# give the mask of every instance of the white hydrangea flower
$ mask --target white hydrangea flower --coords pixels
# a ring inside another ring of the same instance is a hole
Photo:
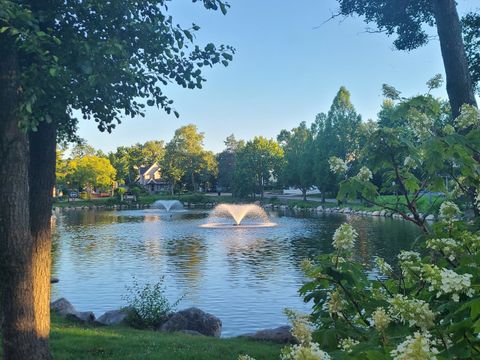
[[[444,219],[448,221],[452,221],[462,213],[456,204],[450,201],[444,201],[441,205],[439,210],[439,214],[442,219]]]
[[[409,156],[407,156],[404,161],[404,166],[410,168],[416,168],[416,160]]]
[[[327,297],[322,307],[323,310],[328,312],[331,316],[335,315],[339,315],[342,311],[344,307],[344,301],[342,297],[340,292],[337,290],[330,292],[327,293]]]
[[[348,167],[347,163],[343,160],[335,156],[331,156],[329,160],[330,169],[333,173],[338,174],[343,174],[347,172],[348,168]]]
[[[451,135],[455,133],[455,129],[452,125],[448,124],[443,128],[443,131],[445,135]]]
[[[298,312],[289,309],[285,309],[284,312],[288,318],[292,325],[291,333],[296,340],[302,345],[307,346],[311,343],[312,337],[312,330],[310,321],[308,315],[298,313]]]
[[[414,299],[409,299],[402,295],[398,294],[389,300],[391,306],[389,310],[390,316],[403,323],[408,323],[410,327],[416,326],[424,329],[428,329],[434,326],[435,315],[429,307],[428,303],[422,300]]]
[[[458,253],[462,253],[462,244],[451,238],[441,238],[439,239],[431,239],[427,240],[427,247],[434,250],[441,251],[450,261],[454,261],[456,258]]]
[[[408,117],[409,122],[414,133],[418,138],[425,138],[431,136],[431,130],[433,127],[433,119],[429,117],[425,114],[415,109],[411,109],[409,112]]]
[[[474,294],[474,290],[471,286],[471,281],[472,275],[467,273],[465,274],[459,274],[452,270],[438,267],[435,265],[426,264],[423,268],[422,273],[422,277],[430,284],[429,289],[431,291],[437,291],[436,296],[439,297],[442,295],[451,295],[453,301],[458,302],[460,294],[464,294],[471,298]]]
[[[478,233],[473,233],[466,231],[465,231],[461,234],[460,238],[462,242],[462,244],[468,248],[471,252],[479,252],[480,250],[480,234]]]
[[[371,325],[374,326],[377,331],[382,332],[387,328],[391,321],[390,315],[387,313],[383,307],[378,307],[372,314],[372,316],[370,320]]]
[[[417,272],[421,270],[421,262],[420,253],[413,251],[401,251],[399,255],[397,256],[399,260],[399,264],[402,270],[402,275],[408,278],[411,272]]]
[[[296,345],[290,346],[283,349],[280,358],[282,360],[302,360],[306,359],[311,360],[331,360],[329,354],[321,350],[319,344],[315,343],[311,343],[310,346]]]
[[[338,346],[340,350],[347,352],[347,353],[351,353],[353,350],[352,348],[360,343],[356,340],[351,338],[344,338],[346,339],[341,339]]]
[[[455,119],[455,123],[459,129],[463,129],[471,127],[476,127],[480,126],[480,110],[475,107],[471,105],[465,104],[461,107],[459,116]]]
[[[254,360],[256,359],[248,355],[240,355],[238,358],[238,360]]]
[[[415,332],[413,336],[407,336],[406,340],[397,346],[396,350],[392,350],[390,354],[394,360],[437,360],[436,356],[439,352],[436,347],[438,342],[433,339],[431,334],[427,332]]]
[[[374,257],[374,262],[377,268],[381,274],[386,275],[387,275],[393,272],[393,268],[382,258],[377,256]]]
[[[337,228],[333,236],[333,240],[332,244],[335,249],[339,251],[349,251],[353,249],[358,234],[352,226],[346,223]]]
[[[359,171],[357,175],[356,176],[360,181],[364,181],[365,182],[370,181],[373,177],[373,175],[371,171],[368,167],[364,166],[359,170]]]

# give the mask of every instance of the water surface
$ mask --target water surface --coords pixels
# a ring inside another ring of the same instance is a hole
[[[53,252],[53,275],[61,280],[52,287],[52,298],[65,297],[80,311],[92,311],[98,316],[104,312],[123,306],[122,295],[126,293],[125,286],[131,285],[133,276],[140,283],[158,281],[163,275],[169,299],[173,301],[185,295],[178,308],[196,306],[219,317],[223,323],[222,336],[232,336],[265,328],[283,325],[287,322],[281,311],[286,307],[308,312],[310,307],[299,298],[297,291],[305,279],[300,268],[301,260],[331,251],[331,239],[335,229],[346,220],[360,233],[354,256],[365,264],[371,264],[374,255],[382,256],[391,262],[401,249],[408,249],[418,232],[415,226],[398,220],[328,214],[287,216],[276,212],[268,214],[277,227],[258,228],[207,229],[199,226],[207,222],[208,211],[184,211],[170,213],[157,209],[119,211],[69,211],[57,214]]]

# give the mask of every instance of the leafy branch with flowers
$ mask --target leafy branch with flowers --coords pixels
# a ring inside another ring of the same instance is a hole
[[[339,198],[360,198],[396,213],[420,227],[423,232],[413,249],[400,252],[397,264],[388,264],[383,258],[375,257],[373,268],[369,269],[353,260],[352,256],[358,233],[347,221],[335,231],[332,241],[334,251],[311,260],[304,260],[302,266],[308,280],[299,291],[304,300],[312,304],[312,313],[301,321],[290,316],[298,344],[286,347],[281,356],[282,360],[355,359],[375,360],[380,359],[409,360],[480,359],[480,232],[479,228],[480,140],[480,111],[470,106],[464,106],[460,116],[453,121],[447,117],[440,116],[439,103],[427,95],[403,100],[392,113],[403,114],[406,126],[379,128],[365,150],[372,170],[364,165],[357,174],[349,174],[350,168],[347,162],[338,158],[331,158],[329,169],[345,177],[340,186]],[[418,201],[428,192],[442,192],[438,213],[438,222],[429,225],[417,208]],[[389,204],[377,202],[379,192],[396,192],[397,200]],[[374,172],[382,175],[384,185],[380,187],[372,182]]]

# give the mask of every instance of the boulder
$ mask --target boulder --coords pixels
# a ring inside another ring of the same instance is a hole
[[[93,323],[95,320],[95,316],[93,312],[87,311],[85,312],[80,312],[70,313],[65,316],[68,319],[73,321],[89,323]]]
[[[214,337],[220,337],[222,327],[222,323],[220,319],[197,308],[193,307],[175,313],[161,326],[160,331],[175,332],[187,330],[199,332],[202,335]]]
[[[317,211],[322,212],[324,210],[323,206],[318,206],[316,209]]]
[[[387,212],[386,210],[382,210],[379,212],[379,216],[385,217]]]
[[[50,304],[50,309],[55,312],[59,315],[61,316],[65,316],[69,314],[73,314],[77,312],[76,311],[72,304],[66,299],[64,298],[60,298]]]
[[[380,216],[380,211],[375,211],[370,214],[373,216]]]
[[[106,312],[97,319],[96,322],[105,325],[109,326],[113,325],[117,325],[123,322],[128,315],[128,311],[123,309],[119,309],[121,310],[114,310],[108,311]]]
[[[246,337],[252,339],[266,341],[271,341],[279,343],[292,343],[296,341],[291,333],[291,327],[287,325],[285,326],[281,326],[276,328],[260,330],[254,333],[246,334],[241,337]]]
[[[433,221],[435,220],[435,216],[432,214],[430,214],[426,216],[425,219],[425,220],[429,221]]]

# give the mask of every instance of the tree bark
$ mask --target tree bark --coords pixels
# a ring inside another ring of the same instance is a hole
[[[6,35],[0,35],[0,52],[2,56],[0,63],[0,138],[0,284],[0,300],[3,320],[2,329],[3,355],[4,359],[51,359],[48,348],[48,333],[44,325],[38,326],[36,319],[35,298],[33,285],[35,279],[33,261],[35,254],[30,227],[29,186],[29,143],[27,134],[19,127],[18,108],[19,99],[18,68],[18,59],[13,40]]]
[[[51,261],[51,228],[52,198],[55,181],[56,151],[56,131],[55,124],[41,123],[37,132],[29,133],[30,149],[29,176],[30,223],[33,246],[33,256],[32,260],[33,274],[34,315],[37,331],[48,337],[50,330],[50,297]],[[49,353],[45,353],[40,359],[50,359]],[[44,344],[48,351],[48,343]]]
[[[303,201],[307,201],[307,189],[302,189],[302,191]]]
[[[447,91],[454,119],[459,115],[462,104],[468,104],[476,106],[476,102],[463,42],[461,25],[457,11],[455,0],[432,0],[434,14],[436,22],[437,28],[446,75]]]

